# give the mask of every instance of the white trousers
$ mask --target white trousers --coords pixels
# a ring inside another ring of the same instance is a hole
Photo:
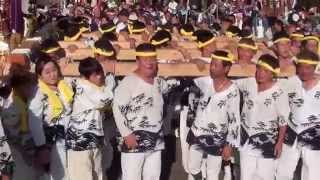
[[[281,157],[280,157],[277,168],[276,179],[279,180],[292,180],[294,176],[294,172],[295,170],[300,157],[302,157],[302,169],[301,180],[319,180],[320,178],[320,170],[319,166],[320,158],[320,151],[312,150],[309,149],[304,147],[300,148],[295,147],[297,146],[292,146],[292,147],[284,144]]]
[[[103,176],[102,159],[102,153],[101,149],[95,148],[97,149],[93,149],[84,151],[75,151],[69,150],[68,153],[68,175],[69,179],[67,180],[103,180]]]
[[[219,175],[221,168],[222,161],[222,157],[221,156],[217,156],[207,155],[207,158],[205,159],[203,157],[203,152],[200,151],[195,148],[195,146],[190,146],[189,151],[188,164],[188,168],[190,172],[192,175],[196,175],[200,173],[201,172],[206,174],[201,175],[206,177],[206,180],[219,180]],[[205,160],[205,170],[203,171],[202,169],[203,161]]]
[[[158,180],[160,179],[161,169],[161,151],[154,151],[156,152],[144,153],[121,153],[121,158],[122,176],[122,180]]]
[[[252,156],[245,152],[240,152],[240,162],[241,176],[241,180],[274,180],[275,176],[276,160],[270,158],[264,158]]]

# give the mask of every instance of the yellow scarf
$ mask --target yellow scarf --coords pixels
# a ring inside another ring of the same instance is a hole
[[[28,121],[27,106],[25,102],[18,96],[14,93],[13,95],[14,101],[18,106],[20,111],[20,115],[19,128],[20,133],[24,133],[23,134],[28,132],[29,130]]]
[[[55,120],[60,116],[64,109],[63,103],[62,103],[61,99],[57,96],[55,92],[48,87],[43,81],[39,80],[38,83],[38,84],[40,91],[48,96],[49,107],[51,108],[51,120]],[[61,80],[60,80],[58,84],[58,89],[59,91],[66,100],[70,105],[72,102],[74,93],[72,89],[65,81]]]

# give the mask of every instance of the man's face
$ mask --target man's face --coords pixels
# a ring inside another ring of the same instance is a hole
[[[223,65],[223,61],[214,59],[211,61],[210,68],[210,76],[213,78],[221,77],[226,76],[230,68],[231,67],[226,67]]]
[[[257,65],[256,70],[255,79],[256,77],[256,82],[259,84],[267,83],[272,81],[273,79],[273,73],[265,68],[261,66]]]
[[[284,58],[289,58],[290,56],[290,41],[281,41],[277,43],[276,46],[277,49],[276,50],[279,56],[279,57]]]
[[[296,26],[294,25],[289,25],[287,29],[288,29],[288,34],[291,34],[295,32],[296,30]]]
[[[282,30],[282,26],[280,24],[276,23],[274,26],[274,30],[277,32],[283,31]]]
[[[239,47],[238,50],[239,61],[240,60],[245,60],[250,61],[253,57],[255,53],[253,50],[246,48]]]
[[[314,40],[308,40],[306,43],[305,48],[306,46],[306,49],[317,54],[318,54],[318,42]]]
[[[156,57],[156,56],[152,57],[139,57],[137,60],[138,69],[139,69],[143,76],[151,78],[156,76],[158,72],[158,63]]]
[[[297,65],[297,73],[298,77],[302,80],[300,81],[307,81],[313,78],[314,78],[315,71],[316,67],[315,65],[303,64],[302,63]]]
[[[89,81],[99,87],[103,86],[105,83],[105,76],[103,72],[96,72],[92,74],[91,74],[88,79]]]
[[[291,49],[290,49],[293,56],[295,56],[300,53],[301,49],[301,42],[297,40],[293,40],[292,42],[291,40]]]

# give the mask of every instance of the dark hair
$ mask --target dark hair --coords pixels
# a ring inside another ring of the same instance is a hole
[[[62,19],[60,19],[57,24],[57,27],[62,30],[68,28],[68,27],[70,24],[68,19],[64,18]]]
[[[274,21],[274,25],[277,24],[281,26],[283,29],[284,24],[283,21],[279,20],[281,19],[277,19]]]
[[[276,32],[273,36],[273,41],[275,41],[281,38],[286,38],[290,39],[290,36],[286,33],[288,32],[282,31],[278,32]]]
[[[48,56],[49,55],[45,56],[43,55],[40,60],[39,58],[36,63],[35,70],[37,77],[39,77],[39,74],[40,76],[43,70],[45,65],[51,62],[54,64],[54,67],[55,65],[58,71],[58,75],[61,76],[62,76],[61,70],[60,67],[56,61],[52,60],[53,59]]]
[[[149,43],[143,43],[141,44],[136,47],[136,51],[139,52],[156,52],[156,47],[153,45]]]
[[[305,59],[317,62],[319,62],[319,56],[315,53],[309,50],[306,49],[302,51],[297,55],[297,59]]]
[[[47,49],[53,48],[60,47],[59,43],[54,39],[49,38],[49,39],[44,40],[41,44],[42,45],[40,45],[43,50],[49,50]]]
[[[248,38],[251,34],[252,36],[252,31],[248,29],[242,29],[239,35],[241,36],[239,37],[246,38]]]
[[[269,65],[273,68],[276,69],[276,68],[280,68],[279,60],[275,57],[269,54],[264,54],[260,56],[259,60]]]
[[[193,36],[196,36],[197,37],[197,41],[200,42],[202,42],[203,43],[208,41],[214,37],[213,33],[207,30],[199,29],[200,30],[196,30],[193,34]],[[201,49],[205,48],[203,47],[201,48],[199,49]]]
[[[162,47],[166,47],[168,44],[172,39],[170,32],[169,32],[165,30],[160,30],[156,32],[153,36],[150,41],[152,42],[153,40],[158,41],[165,40],[163,39],[167,38],[170,40],[166,42],[158,45],[154,45],[159,48]]]
[[[187,32],[194,32],[195,30],[192,24],[188,23],[187,24],[183,24],[180,28],[181,29],[183,29]]]
[[[173,25],[171,23],[167,23],[164,25],[160,25],[159,28],[165,30],[169,30],[171,32],[173,28]]]
[[[103,50],[108,52],[112,51],[113,53],[113,55],[108,57],[108,59],[112,59],[112,60],[116,59],[116,51],[113,46],[110,42],[106,37],[101,37],[100,39],[96,41],[94,45],[95,47]]]
[[[117,35],[115,33],[111,32],[106,32],[108,33],[103,33],[101,37],[101,39],[111,41],[117,41],[118,39]]]
[[[76,24],[70,24],[69,27],[66,28],[64,32],[64,35],[70,37],[72,37],[76,35],[80,30],[80,26]]]
[[[223,67],[231,67],[232,65],[232,63],[231,62],[223,61],[222,60]]]
[[[108,39],[105,39],[101,38],[95,42],[94,45],[96,48],[99,48],[103,50],[116,52],[115,51],[115,50],[113,46]]]
[[[104,24],[101,24],[100,27],[103,31],[104,30],[110,29],[116,26],[112,21],[110,21]],[[115,32],[115,30],[110,31],[113,32]]]
[[[253,46],[255,46],[255,42],[250,38],[241,38],[239,42],[239,44],[245,44]]]
[[[45,52],[46,51],[52,48],[59,48],[60,46],[58,42],[54,39],[47,39],[43,41],[40,46],[41,50]],[[58,57],[57,61],[58,60],[66,56],[66,53],[64,49],[62,48],[61,48],[56,51],[52,53],[54,54]]]
[[[54,53],[59,59],[56,60],[58,60],[62,58],[66,57],[66,53],[65,49],[61,48]]]
[[[232,25],[226,30],[233,33],[237,35],[242,31],[236,26]]]
[[[35,79],[35,78],[34,74],[33,74],[29,72],[25,72],[21,74],[20,73],[18,74],[14,74],[11,78],[10,83],[12,87],[13,88],[27,86],[25,85],[30,85],[36,82]]]
[[[72,23],[77,24],[83,24],[88,22],[88,19],[86,17],[80,16],[76,16],[78,17],[74,17],[71,19]]]
[[[221,57],[228,57],[228,54],[230,54],[226,51],[221,50],[217,50],[212,53],[215,55]],[[222,63],[224,67],[231,66],[232,66],[232,63],[227,61],[222,61]]]
[[[124,9],[119,12],[119,16],[122,16],[129,17],[130,14],[128,10]]]
[[[32,48],[31,51],[30,59],[35,65],[39,60],[40,59],[50,58],[50,56],[44,52],[42,51],[41,50],[39,47],[34,47],[36,48]]]
[[[84,78],[88,78],[94,73],[104,73],[102,65],[94,58],[89,57],[80,61],[80,63],[78,68],[80,75],[86,77]]]

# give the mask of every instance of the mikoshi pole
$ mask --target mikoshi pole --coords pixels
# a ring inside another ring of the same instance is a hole
[[[188,20],[188,16],[190,9],[190,0],[187,0],[187,5],[186,3],[187,11],[185,17],[185,24],[187,24]]]
[[[23,20],[23,16],[21,8],[21,0],[11,0],[10,3],[10,29],[11,31],[14,30],[19,33],[23,33],[23,25],[24,27]]]

